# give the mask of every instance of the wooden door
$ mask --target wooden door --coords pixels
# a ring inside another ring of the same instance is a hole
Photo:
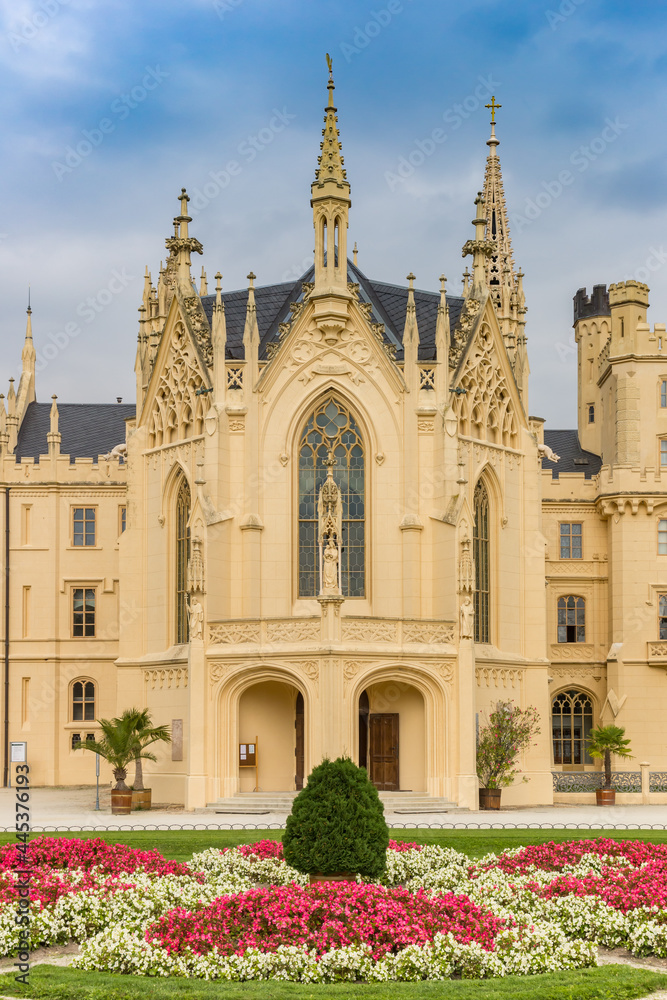
[[[370,769],[370,778],[378,790],[393,791],[399,791],[399,713],[383,713],[369,715]]]
[[[296,701],[295,734],[295,787],[298,792],[303,789],[304,775],[304,700],[302,695],[299,691]]]

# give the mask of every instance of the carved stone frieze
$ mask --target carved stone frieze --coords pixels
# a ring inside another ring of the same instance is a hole
[[[188,684],[188,667],[180,668],[143,668],[144,680],[147,685],[152,689],[175,688],[187,688]]]
[[[488,687],[516,688],[522,683],[524,671],[522,669],[498,667],[476,667],[476,680],[478,687],[484,686]]]
[[[454,625],[449,623],[403,622],[402,637],[404,643],[450,643],[454,641]]]
[[[239,622],[226,624],[217,623],[209,625],[209,643],[216,644],[260,643],[260,622]]]
[[[549,668],[549,672],[550,676],[557,680],[561,680],[566,679],[574,682],[578,679],[585,679],[594,681],[598,683],[606,679],[606,668],[601,665],[580,664],[576,665],[573,664],[568,666],[558,666]]]
[[[362,620],[356,621],[347,619],[342,621],[342,641],[383,642],[397,642],[397,637],[396,623],[370,620]]]
[[[321,632],[320,621],[300,621],[296,619],[290,619],[285,621],[267,622],[266,627],[266,637],[268,642],[296,642],[310,640],[319,640]]]
[[[570,643],[556,643],[550,645],[550,655],[552,659],[561,660],[561,659],[578,660],[584,661],[592,659],[594,654],[594,647],[592,644]]]

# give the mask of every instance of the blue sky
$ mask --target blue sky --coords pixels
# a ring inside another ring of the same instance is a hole
[[[399,282],[413,269],[417,286],[436,290],[443,270],[451,293],[460,291],[461,245],[472,235],[473,200],[483,181],[489,118],[484,106],[491,91],[500,103],[498,134],[516,261],[524,269],[531,368],[530,410],[556,428],[576,425],[576,358],[572,337],[572,296],[579,287],[637,277],[651,284],[651,322],[667,320],[667,133],[663,125],[667,68],[666,3],[581,0],[468,0],[464,4],[441,0],[191,0],[131,3],[124,0],[0,0],[0,137],[3,189],[0,252],[4,299],[0,385],[19,372],[28,284],[32,286],[33,328],[40,361],[37,389],[42,402],[55,392],[63,402],[131,400],[134,394],[133,363],[144,266],[156,276],[182,185],[198,200],[191,231],[202,241],[208,279],[220,268],[226,289],[244,287],[251,268],[263,284],[298,276],[312,257],[313,235],[309,196],[319,143],[326,82],[325,51],[333,56],[340,129],[352,192],[349,241],[359,243],[359,266],[374,279]],[[445,134],[438,144],[429,140],[434,128]]]

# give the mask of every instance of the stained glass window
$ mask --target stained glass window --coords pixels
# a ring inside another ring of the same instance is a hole
[[[473,534],[473,555],[476,578],[476,589],[474,595],[474,638],[476,642],[489,643],[490,572],[489,551],[489,506],[488,493],[484,483],[480,480],[475,487],[473,500],[475,520]]]
[[[365,482],[363,441],[357,425],[351,414],[333,395],[328,395],[318,406],[306,422],[299,445],[299,597],[314,597],[320,592],[317,505],[319,491],[327,475],[326,460],[330,450],[336,462],[332,476],[340,489],[343,509],[341,579],[343,595],[347,597],[363,597],[365,593]]]
[[[190,552],[190,531],[188,525],[191,501],[190,489],[188,483],[183,478],[178,491],[176,505],[176,642],[180,644],[187,643],[189,639],[189,621],[187,601],[187,577]]]
[[[552,704],[552,731],[554,764],[564,766],[579,766],[590,765],[594,762],[587,752],[587,739],[593,726],[593,705],[591,699],[587,694],[574,689],[563,692],[555,697]]]

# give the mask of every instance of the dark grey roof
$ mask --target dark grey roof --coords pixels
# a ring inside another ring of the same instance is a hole
[[[602,462],[601,457],[590,452],[582,450],[579,443],[577,430],[545,430],[544,435],[545,444],[549,446],[561,459],[555,463],[543,457],[542,461],[542,469],[552,469],[552,478],[558,478],[560,473],[583,473],[588,480],[599,472]]]
[[[125,441],[125,419],[135,417],[136,408],[134,404],[117,404],[58,404],[61,444],[60,449],[62,454],[69,454],[72,461],[76,458],[96,458],[111,451],[113,447]],[[17,462],[24,458],[38,459],[40,455],[48,454],[47,435],[49,431],[51,404],[32,402],[28,407],[20,429],[15,453]]]
[[[348,260],[348,281],[360,284],[359,295],[361,301],[370,302],[373,307],[371,321],[384,324],[386,341],[395,345],[397,360],[402,359],[402,338],[405,321],[408,287],[370,280],[361,270]],[[303,299],[302,284],[313,280],[314,269],[312,265],[296,282],[255,287],[255,297],[260,338],[260,357],[265,357],[268,344],[278,339],[279,324],[290,319],[290,303]],[[440,293],[415,289],[415,302],[420,339],[419,360],[431,360],[435,359],[435,327]],[[242,342],[248,296],[248,289],[223,293],[227,332],[227,358],[242,359],[244,355]],[[456,326],[463,303],[463,298],[447,296],[451,329]],[[210,325],[215,296],[210,295],[201,299]]]

